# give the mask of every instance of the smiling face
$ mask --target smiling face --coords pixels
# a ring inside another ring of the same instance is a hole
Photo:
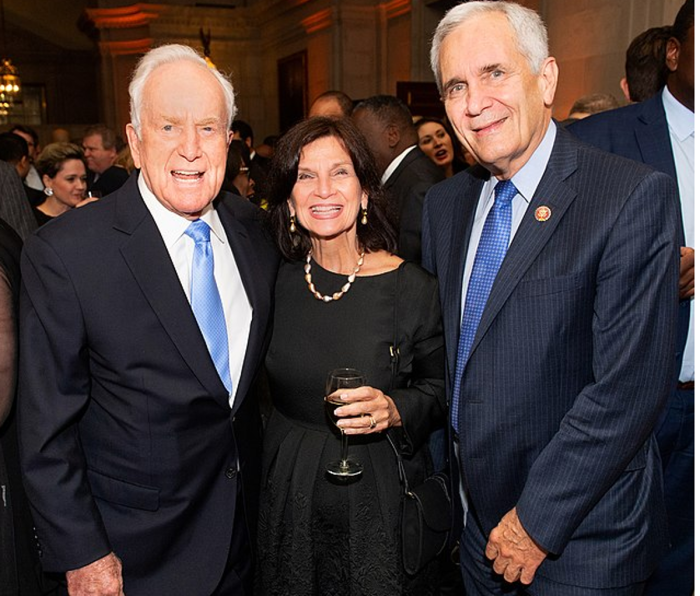
[[[510,178],[526,163],[545,135],[551,116],[551,109],[557,82],[558,71],[554,58],[546,58],[538,73],[533,73],[526,58],[518,50],[512,29],[505,15],[498,13],[488,13],[467,20],[445,38],[439,54],[443,95],[448,116],[460,140],[483,166],[499,177]]]
[[[367,206],[367,195],[363,191],[359,180],[355,172],[351,157],[336,137],[321,137],[307,145],[301,151],[296,182],[293,188],[289,202],[290,211],[296,218],[298,223],[308,231],[313,243],[323,240],[332,240],[349,234],[354,243],[359,208]]]
[[[419,146],[422,150],[434,163],[442,168],[448,167],[452,162],[454,158],[454,150],[451,138],[443,125],[436,122],[427,121],[418,127]]]
[[[126,128],[136,167],[140,168],[149,189],[166,208],[190,220],[197,219],[203,210],[218,194],[224,177],[228,144],[230,140],[224,94],[215,77],[205,67],[185,60],[159,66],[147,79],[143,92],[140,139],[131,123]]]
[[[53,191],[52,199],[61,205],[55,205],[61,210],[66,211],[74,207],[84,199],[85,192],[87,188],[87,179],[85,165],[80,159],[67,159],[61,166],[55,176],[51,178],[47,175],[43,176],[43,181],[46,187]]]

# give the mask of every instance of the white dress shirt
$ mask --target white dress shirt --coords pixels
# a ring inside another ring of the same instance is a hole
[[[210,204],[200,217],[211,229],[210,239],[214,258],[214,274],[222,302],[228,334],[230,371],[232,388],[228,403],[232,406],[239,383],[250,332],[252,317],[252,307],[248,298],[227,237],[216,210]],[[139,189],[146,205],[157,225],[188,300],[190,300],[191,274],[194,250],[194,240],[184,233],[191,221],[167,209],[148,188],[141,173],[138,179]]]
[[[407,148],[392,161],[386,169],[383,174],[381,178],[381,183],[383,186],[393,173],[398,167],[404,158],[413,148],[418,146],[414,144]]]
[[[556,125],[550,121],[547,131],[542,141],[528,161],[511,179],[518,192],[512,201],[512,219],[509,246],[512,241],[540,182],[550,158],[556,135]],[[485,221],[495,199],[494,190],[498,180],[492,175],[489,180],[484,184],[476,211],[468,247],[462,285],[461,313],[463,317],[466,296],[469,282]]]
[[[662,100],[668,125],[680,196],[685,240],[685,246],[694,248],[694,113],[678,101],[665,86],[662,95]],[[679,380],[685,382],[694,381],[694,298],[690,305],[690,325],[683,357],[681,372]]]

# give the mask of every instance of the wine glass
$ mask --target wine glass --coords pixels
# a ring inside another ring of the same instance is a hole
[[[356,388],[366,385],[365,377],[357,370],[352,368],[339,368],[333,370],[328,374],[326,384],[325,408],[330,419],[337,428],[338,417],[333,413],[336,408],[347,404],[334,395],[338,390]],[[338,427],[341,434],[341,459],[328,464],[326,469],[332,476],[347,478],[361,475],[363,470],[362,464],[348,460],[348,439],[342,428]]]

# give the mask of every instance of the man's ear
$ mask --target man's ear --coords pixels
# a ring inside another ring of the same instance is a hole
[[[388,124],[385,130],[385,133],[389,147],[393,150],[399,143],[401,138],[401,134],[397,126],[393,124]]]
[[[130,148],[135,167],[137,168],[141,168],[140,150],[140,140],[132,124],[130,123],[126,125],[126,131],[128,143]]]
[[[675,37],[670,37],[667,42],[666,49],[666,65],[671,72],[675,72],[678,68],[679,58],[681,50],[680,43]]]
[[[625,97],[628,102],[632,102],[632,101],[629,94],[629,85],[626,77],[623,77],[620,81],[619,85]]]
[[[540,82],[545,106],[550,107],[553,105],[555,95],[557,86],[559,70],[556,61],[553,57],[548,57],[542,65]]]

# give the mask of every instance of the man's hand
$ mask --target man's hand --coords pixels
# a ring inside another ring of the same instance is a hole
[[[506,513],[498,525],[491,531],[485,552],[487,557],[494,561],[493,566],[494,571],[503,576],[505,580],[512,583],[518,580],[523,584],[529,584],[533,581],[536,571],[547,555],[529,536],[521,524],[515,508]]]
[[[84,567],[66,572],[68,592],[70,596],[124,596],[121,561],[114,553],[110,554]]]
[[[682,300],[694,297],[694,249],[689,247],[681,247],[680,274],[680,299]]]

